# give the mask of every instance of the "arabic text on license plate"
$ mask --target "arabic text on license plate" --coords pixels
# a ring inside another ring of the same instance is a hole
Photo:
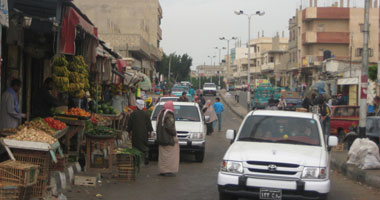
[[[281,200],[282,198],[282,191],[278,189],[271,189],[261,188],[260,191],[260,199],[267,200]]]

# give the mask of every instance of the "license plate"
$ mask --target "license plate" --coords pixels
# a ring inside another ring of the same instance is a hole
[[[282,191],[278,189],[271,189],[261,188],[260,191],[260,199],[267,200],[281,200],[282,198]]]

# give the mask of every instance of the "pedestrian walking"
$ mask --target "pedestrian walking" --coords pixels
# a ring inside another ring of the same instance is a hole
[[[207,100],[207,101],[203,108],[204,115],[206,119],[207,133],[207,135],[211,135],[213,132],[213,123],[218,119],[211,100]]]
[[[157,138],[159,146],[159,156],[158,165],[159,171],[161,176],[170,177],[174,177],[179,170],[179,146],[175,124],[174,111],[174,106],[172,101],[169,101],[164,104],[163,108],[158,115],[157,120],[157,128],[156,126],[157,134]]]
[[[219,97],[215,99],[215,103],[214,103],[213,107],[216,113],[218,121],[218,131],[221,132],[222,124],[222,113],[223,113],[225,109],[223,105],[220,101],[220,98]]]
[[[127,132],[129,133],[132,140],[132,147],[137,149],[143,153],[144,155],[144,162],[146,166],[149,162],[149,156],[148,137],[151,133],[153,130],[151,120],[149,115],[147,112],[143,111],[145,104],[146,103],[142,100],[137,100],[137,110],[136,110],[131,114],[129,119],[128,124]]]
[[[325,136],[326,135],[330,135],[330,121],[331,109],[323,98],[318,98],[319,104],[319,110],[322,121],[322,124]]]
[[[183,92],[182,95],[178,100],[178,102],[189,102],[189,101],[187,97],[187,93],[185,92]]]
[[[283,96],[281,96],[279,100],[278,107],[279,110],[286,110],[284,109],[288,106],[287,105],[286,101]]]
[[[203,108],[204,104],[205,106],[206,101],[203,95],[204,94],[200,94],[200,98],[201,108]]]
[[[17,128],[19,126],[20,122],[21,119],[26,117],[26,115],[22,113],[19,109],[19,106],[18,93],[21,87],[21,81],[17,79],[15,79],[11,81],[11,86],[3,93],[1,101],[0,114],[0,130],[8,128],[9,129]]]

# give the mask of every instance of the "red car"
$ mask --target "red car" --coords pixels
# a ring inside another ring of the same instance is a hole
[[[340,137],[344,137],[348,132],[350,132],[349,128],[358,126],[360,118],[359,111],[360,108],[357,106],[332,106],[332,113],[330,119],[330,125],[331,133],[332,135],[336,135]]]

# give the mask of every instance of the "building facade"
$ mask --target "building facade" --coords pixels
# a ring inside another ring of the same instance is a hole
[[[76,3],[80,9],[87,13],[87,15],[98,27],[99,37],[113,48],[113,50],[132,61],[131,65],[142,69],[140,70],[149,76],[155,74],[155,70],[156,62],[160,61],[162,56],[162,51],[160,48],[160,42],[162,39],[162,31],[160,27],[163,12],[159,2],[159,0],[114,0],[110,1],[106,0],[76,0]]]
[[[303,9],[297,9],[296,15],[289,20],[289,51],[288,82],[293,88],[298,87],[302,84],[310,86],[319,79],[318,74],[322,72],[322,65],[324,60],[331,58],[342,61],[361,62],[362,58],[363,40],[364,8],[356,8],[350,7],[349,1],[343,1],[337,2],[327,7],[319,7],[318,1],[310,1],[310,7]],[[378,1],[371,1],[370,16],[369,60],[369,62],[378,62],[379,58],[379,40],[380,36],[379,27],[380,23],[379,14]]]

